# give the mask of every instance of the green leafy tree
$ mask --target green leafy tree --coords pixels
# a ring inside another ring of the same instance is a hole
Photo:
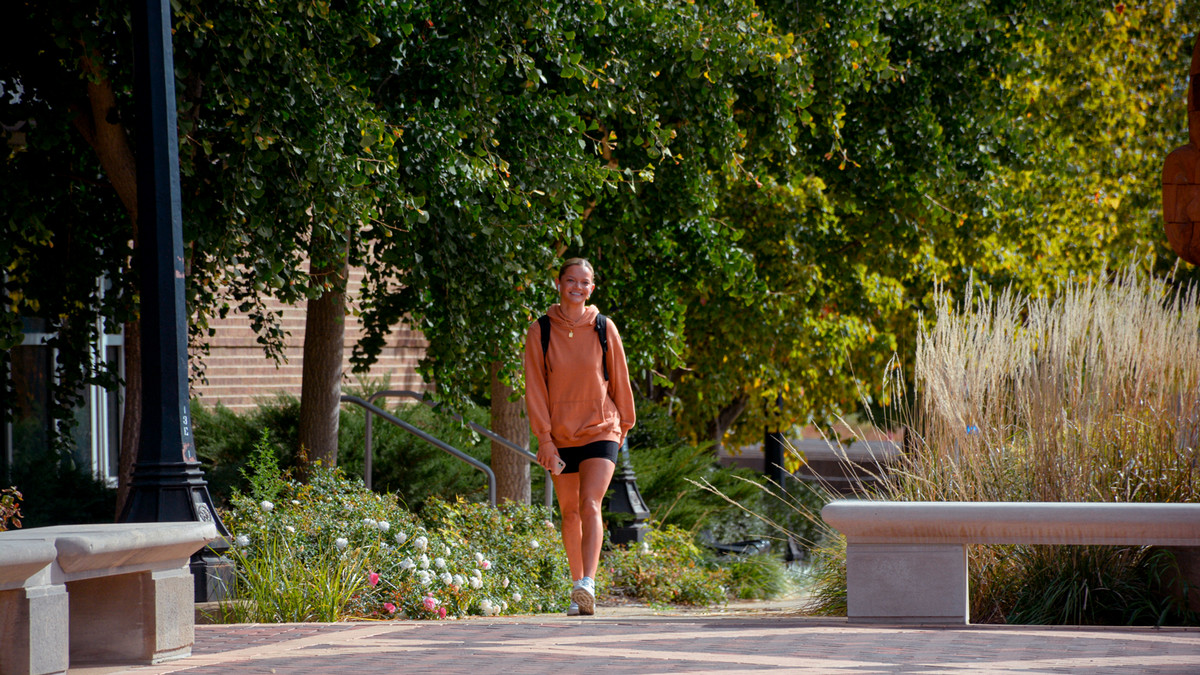
[[[1024,39],[1018,68],[997,77],[1023,106],[1012,118],[1016,133],[1037,149],[1032,162],[1003,166],[993,174],[996,207],[983,220],[994,228],[994,234],[983,243],[979,270],[995,279],[1012,282],[1032,293],[1044,293],[1066,278],[1093,275],[1104,268],[1121,269],[1137,259],[1161,273],[1175,265],[1176,258],[1166,245],[1161,212],[1161,170],[1166,154],[1187,142],[1187,78],[1194,41],[1200,28],[1200,6],[1192,0],[1142,4],[1122,3],[1106,9],[1085,31],[1063,33],[1048,26],[1023,24],[1013,28]],[[1195,276],[1189,267],[1181,271],[1180,282]]]

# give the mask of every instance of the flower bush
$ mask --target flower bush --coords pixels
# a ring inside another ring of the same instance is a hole
[[[338,470],[316,467],[306,485],[293,480],[253,481],[251,495],[234,494],[223,518],[234,539],[230,554],[238,568],[237,578],[226,615],[233,621],[330,621],[353,617],[437,619],[462,616],[565,610],[570,580],[567,563],[549,512],[545,508],[508,504],[498,508],[465,502],[428,501],[420,519],[399,505],[395,496],[372,493],[359,480],[346,478]]]

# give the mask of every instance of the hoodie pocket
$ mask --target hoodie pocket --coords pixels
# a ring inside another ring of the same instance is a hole
[[[551,434],[556,443],[569,447],[574,443],[612,432],[614,428],[619,430],[619,417],[614,403],[606,396],[600,400],[576,401],[565,401],[555,404],[550,412],[551,420]]]

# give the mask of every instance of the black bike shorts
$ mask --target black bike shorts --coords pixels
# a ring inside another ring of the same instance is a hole
[[[586,459],[597,458],[604,458],[616,464],[619,447],[618,443],[614,441],[596,441],[586,445],[572,448],[558,448],[559,455],[566,465],[562,473],[577,473],[581,462]]]

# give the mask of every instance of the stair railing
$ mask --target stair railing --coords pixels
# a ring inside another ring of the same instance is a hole
[[[402,420],[374,404],[356,396],[348,395],[341,395],[341,401],[354,404],[363,408],[366,413],[367,432],[367,447],[365,461],[364,481],[369,490],[371,486],[370,450],[370,427],[372,416],[376,415],[469,464],[485,473],[488,483],[489,505],[496,506],[496,498],[495,474],[490,467],[471,456],[457,449],[416,427]]]

